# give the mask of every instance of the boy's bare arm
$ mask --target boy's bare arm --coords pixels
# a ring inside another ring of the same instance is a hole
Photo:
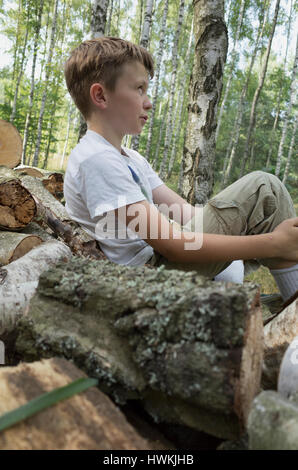
[[[184,199],[166,185],[162,184],[156,188],[152,191],[153,200],[154,204],[156,204],[160,207],[160,211],[179,224],[184,225],[188,222],[194,217],[195,213],[195,207],[190,204]],[[168,210],[162,211],[163,207],[175,208],[174,206],[178,209],[177,211],[173,210],[168,211]]]
[[[202,263],[218,261],[230,261],[238,259],[269,258],[279,258],[290,261],[298,262],[298,218],[288,219],[281,223],[273,232],[259,235],[237,236],[210,234],[203,234],[196,232],[182,232],[176,229],[158,209],[147,201],[143,200],[115,211],[117,217],[127,226],[134,231],[158,252],[171,261],[182,263]],[[194,249],[185,249],[191,243],[193,243]],[[202,246],[199,245],[202,238]]]

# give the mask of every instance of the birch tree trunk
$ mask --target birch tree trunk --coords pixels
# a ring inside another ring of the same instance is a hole
[[[166,179],[166,172],[169,149],[172,137],[173,119],[173,115],[174,99],[176,88],[176,83],[178,63],[178,45],[180,37],[184,14],[185,0],[180,0],[180,4],[179,8],[177,28],[174,40],[171,57],[172,61],[172,66],[173,72],[172,72],[170,89],[169,104],[166,127],[166,132],[165,139],[164,150],[159,172],[161,179]]]
[[[215,137],[217,108],[222,89],[222,79],[228,44],[227,30],[224,20],[224,0],[209,2],[205,0],[204,2],[194,1],[194,23],[195,49],[194,64],[190,84],[190,101],[188,107],[189,112],[184,152],[185,164],[183,179],[183,197],[191,204],[197,203],[204,204],[212,192],[213,180],[213,165],[215,150]]]
[[[39,35],[41,26],[41,20],[44,2],[44,0],[40,0],[38,12],[36,7],[36,15],[37,17],[35,27],[35,31],[33,52],[33,56],[31,72],[31,82],[29,100],[29,107],[27,112],[24,133],[23,142],[23,146],[21,162],[22,165],[26,164],[26,152],[28,140],[29,133],[29,129],[33,105],[34,94],[35,82],[35,74],[37,55],[39,39]]]
[[[182,125],[183,110],[183,106],[185,98],[186,83],[189,84],[189,80],[190,72],[192,67],[192,63],[190,63],[190,55],[192,42],[193,32],[193,20],[190,33],[188,46],[184,63],[184,73],[182,79],[180,83],[175,116],[174,122],[176,123],[174,131],[174,140],[172,146],[170,159],[168,168],[167,179],[171,177],[176,155],[176,148],[177,142],[179,138]],[[178,118],[178,123],[176,122]]]
[[[69,139],[70,129],[74,112],[74,109],[71,103],[69,105],[68,117],[68,121],[66,135],[65,140],[62,157],[61,158],[60,168],[63,169],[64,162],[67,148]]]
[[[159,152],[160,146],[162,139],[167,118],[168,108],[168,102],[167,102],[164,108],[164,112],[161,127],[160,125],[160,130],[157,144],[155,150],[155,154],[153,162],[153,169],[157,170],[159,161],[158,155],[159,157]]]
[[[148,135],[147,141],[146,154],[145,156],[148,161],[150,160],[150,153],[152,141],[154,121],[156,109],[159,84],[161,66],[161,62],[163,54],[165,38],[166,23],[168,12],[168,0],[165,0],[164,4],[164,8],[161,28],[160,33],[160,39],[155,68],[155,78],[153,92],[152,107],[150,115],[150,119]]]
[[[109,0],[94,0],[92,7],[92,14],[90,28],[91,26],[91,37],[92,39],[100,37],[104,35],[106,25],[107,11],[109,3]],[[84,118],[80,113],[80,123],[78,141],[84,136],[87,130],[87,125]]]
[[[293,151],[295,140],[297,128],[297,115],[296,113],[294,123],[292,136],[289,150],[288,155],[286,166],[282,182],[285,184],[287,180],[290,166],[291,159]]]
[[[107,12],[109,1],[110,0],[94,0],[93,2],[92,9],[91,26],[91,30],[92,38],[96,38],[100,37],[104,35],[106,22]]]
[[[58,4],[59,0],[55,0],[54,9],[54,14],[52,22],[50,43],[49,50],[46,67],[46,74],[44,84],[44,90],[43,92],[41,106],[38,123],[37,140],[34,155],[33,162],[33,166],[38,166],[38,159],[40,150],[42,134],[42,127],[46,101],[47,97],[48,85],[49,79],[51,72],[51,66],[55,43],[56,37],[57,22],[58,10]]]
[[[146,4],[146,8],[144,18],[140,43],[140,46],[147,48],[148,47],[149,39],[150,25],[151,27],[152,20],[153,0],[147,0]],[[132,149],[137,151],[139,146],[139,143],[140,135],[134,135],[132,138],[131,143],[131,147]]]
[[[109,9],[109,13],[108,20],[106,28],[106,35],[108,36],[110,35],[111,25],[111,21],[113,13],[113,0],[110,0]]]
[[[250,116],[249,126],[247,131],[247,135],[245,147],[239,177],[242,177],[244,174],[246,165],[249,155],[251,143],[255,126],[258,101],[262,90],[267,70],[268,62],[271,50],[271,47],[276,25],[279,11],[280,0],[276,1],[274,16],[270,35],[267,47],[263,64],[261,70],[259,78],[259,82],[256,90],[254,96],[251,109]]]
[[[273,148],[273,145],[275,138],[277,123],[279,118],[280,112],[281,100],[283,85],[283,80],[281,80],[279,92],[276,106],[276,110],[274,122],[270,135],[269,139],[269,143],[270,147],[269,147],[267,160],[266,164],[266,168],[269,168],[271,161],[272,152]],[[286,48],[283,66],[283,70],[285,73],[286,69],[286,68],[288,52],[290,36],[291,26],[293,7],[293,0],[291,0],[289,18],[288,24],[287,39]]]
[[[26,63],[26,51],[28,38],[29,28],[29,22],[27,18],[27,20],[26,32],[22,51],[22,53],[20,67],[18,75],[17,80],[14,96],[13,105],[11,114],[10,118],[10,122],[13,124],[16,113],[16,109],[19,90],[20,83],[23,75]]]
[[[286,135],[289,118],[290,117],[293,105],[296,100],[297,92],[297,84],[296,80],[298,60],[298,36],[297,34],[296,43],[296,50],[295,54],[294,65],[292,71],[291,83],[289,104],[286,109],[283,125],[282,135],[281,138],[278,150],[276,165],[275,176],[279,176],[280,172],[282,153]]]
[[[260,42],[263,35],[266,22],[266,17],[265,10],[266,6],[264,5],[263,15],[263,19],[260,19],[260,23],[254,49],[252,54],[248,71],[245,83],[242,89],[238,106],[236,118],[234,122],[234,126],[232,131],[230,141],[227,150],[224,163],[223,172],[223,176],[221,184],[221,190],[228,184],[230,178],[231,172],[233,165],[240,134],[242,120],[244,109],[244,104],[247,92],[252,70],[253,69]]]
[[[232,80],[233,73],[236,63],[237,55],[237,51],[240,34],[243,21],[244,12],[245,8],[245,0],[241,0],[238,20],[236,34],[231,54],[231,58],[230,71],[227,79],[224,96],[220,107],[216,132],[215,137],[216,142],[217,140],[220,129],[224,107],[229,93]]]

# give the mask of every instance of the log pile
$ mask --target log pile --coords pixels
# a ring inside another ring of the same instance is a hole
[[[234,438],[243,432],[251,402],[259,390],[262,361],[262,320],[258,289],[249,285],[230,285],[228,291],[224,284],[207,280],[193,272],[169,271],[160,268],[153,270],[146,267],[134,267],[118,266],[104,260],[99,262],[73,256],[67,263],[58,264],[53,268],[40,276],[38,290],[31,300],[25,315],[18,321],[18,335],[15,346],[17,352],[26,361],[32,361],[42,357],[62,356],[70,359],[90,376],[99,378],[101,390],[107,393],[120,405],[130,400],[138,400],[156,422],[161,421],[179,424],[223,438]]]
[[[285,351],[298,332],[298,301],[295,297],[277,313],[261,308],[258,286],[248,283],[242,285],[209,281],[195,273],[161,268],[119,266],[108,261],[97,244],[80,226],[70,219],[63,204],[63,175],[30,167],[19,166],[21,153],[7,144],[0,151],[0,339],[23,361],[32,362],[57,357],[70,359],[83,373],[74,368],[73,374],[86,374],[98,378],[102,403],[108,399],[103,393],[107,394],[120,406],[136,402],[145,410],[154,422],[180,426],[207,433],[221,439],[243,439],[248,430],[251,448],[297,448],[293,440],[287,436],[287,429],[298,430],[298,400],[292,397],[283,397],[275,391],[281,364]],[[81,439],[85,431],[83,418],[82,429],[75,428],[73,442],[61,444],[58,431],[57,442],[48,437],[46,426],[39,427],[39,436],[29,441],[27,423],[6,432],[0,438],[0,448],[9,448],[17,442],[20,448],[72,448],[112,448],[118,444],[130,449],[151,448],[137,435],[130,441],[130,431],[124,422],[120,425],[118,437],[112,442],[106,433],[94,444],[90,435]],[[45,387],[58,384],[57,366],[65,380],[66,361],[52,360],[31,364],[22,364],[20,374],[37,390],[33,374],[45,376]],[[0,413],[25,400],[7,385],[6,391],[11,401],[7,408],[5,399]],[[9,135],[14,136],[16,129],[0,122],[0,144]],[[3,383],[10,383],[9,374],[18,376],[17,368],[6,367],[7,376],[3,375]],[[107,419],[104,412],[99,418],[91,411],[95,429]],[[277,412],[281,438],[272,437]],[[109,430],[121,423],[113,412]],[[73,424],[71,411],[65,429]],[[288,422],[292,410],[293,422]]]

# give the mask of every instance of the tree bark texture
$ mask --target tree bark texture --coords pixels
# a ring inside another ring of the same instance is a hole
[[[291,140],[289,149],[288,154],[286,166],[282,182],[285,184],[287,180],[290,168],[291,160],[294,147],[297,129],[297,124],[298,120],[297,117],[297,113],[294,118],[294,122]]]
[[[22,317],[18,323],[18,336],[15,347],[24,361],[56,355],[70,358],[89,375],[99,378],[101,389],[111,394],[118,404],[123,404],[130,399],[138,399],[155,420],[182,424],[221,437],[236,437],[243,431],[251,401],[259,390],[262,359],[262,318],[257,287],[250,285],[240,286],[230,284],[228,291],[225,283],[216,283],[199,276],[195,272],[169,271],[163,268],[131,267],[116,265],[107,261],[97,262],[75,257],[72,261],[58,265],[40,277],[38,292],[31,301],[27,315]]]
[[[36,247],[20,258],[6,266],[0,268],[0,334],[1,340],[14,330],[18,316],[23,315],[36,289],[40,274],[48,269],[52,266],[63,260],[65,261],[72,256],[69,248],[64,244],[58,241],[54,240],[43,243]]]
[[[194,1],[194,23],[195,51],[193,71],[190,81],[187,133],[184,152],[185,156],[183,192],[183,197],[191,204],[204,204],[211,194],[213,185],[213,165],[215,150],[215,139],[217,107],[221,96],[223,71],[226,59],[228,43],[227,30],[224,20],[224,4],[222,0],[210,2]]]
[[[5,450],[123,450],[147,450],[152,449],[147,441],[140,436],[127,421],[121,411],[114,405],[110,399],[95,386],[84,391],[45,409],[27,419],[0,433],[0,449]],[[1,392],[0,411],[1,415],[27,403],[42,394],[67,385],[81,378],[87,378],[85,374],[69,361],[59,358],[54,358],[28,364],[22,363],[15,367],[7,367],[0,369]]]

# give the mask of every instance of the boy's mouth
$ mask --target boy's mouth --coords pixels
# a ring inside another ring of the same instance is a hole
[[[146,121],[147,121],[148,117],[149,116],[141,116],[140,118],[145,120]]]

